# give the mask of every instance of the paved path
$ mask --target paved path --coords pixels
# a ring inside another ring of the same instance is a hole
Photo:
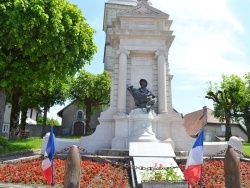
[[[20,160],[22,158],[36,156],[40,156],[41,154],[41,150],[39,149],[35,150],[25,150],[17,152],[15,152],[4,154],[0,154],[0,163],[4,162],[5,161],[16,160]]]

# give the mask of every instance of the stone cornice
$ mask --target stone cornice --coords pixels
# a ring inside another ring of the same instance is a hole
[[[125,49],[118,49],[116,52],[116,53],[118,56],[122,53],[123,53],[128,57],[129,57],[130,51],[129,51]]]
[[[157,50],[155,53],[155,58],[157,58],[161,55],[162,55],[166,58],[168,56],[168,52],[164,51]]]
[[[169,15],[149,5],[148,4],[148,3],[143,2],[139,2],[137,6],[131,8],[126,11],[118,13],[117,16],[135,15],[139,15],[146,16],[144,15],[151,16],[159,16],[164,17],[168,19],[169,17]]]

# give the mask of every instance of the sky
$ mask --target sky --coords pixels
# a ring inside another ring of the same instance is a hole
[[[248,9],[250,6],[249,0],[178,0],[151,0],[153,7],[169,14],[169,19],[173,21],[171,29],[175,38],[169,52],[169,62],[170,74],[174,75],[172,82],[172,98],[173,108],[184,115],[202,109],[204,105],[213,110],[212,101],[205,98],[207,87],[207,82],[211,81],[214,83],[220,82],[223,73],[227,75],[235,74],[242,76],[250,71],[250,26]],[[98,50],[90,66],[85,66],[85,69],[95,74],[102,73],[104,69],[103,62],[105,35],[102,29],[103,24],[104,6],[108,0],[68,0],[72,3],[75,4],[83,11],[83,15],[92,28],[96,29],[95,40]],[[56,118],[60,121],[62,120],[56,116],[57,112],[65,107],[57,105],[51,108],[48,117]]]

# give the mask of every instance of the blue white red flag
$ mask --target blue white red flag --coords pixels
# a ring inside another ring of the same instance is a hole
[[[42,174],[48,182],[50,186],[54,184],[53,179],[53,156],[55,152],[54,134],[53,133],[53,126],[51,126],[51,129],[47,145],[44,156],[47,157],[42,162]]]
[[[196,141],[195,142],[191,150],[190,151],[188,159],[186,163],[185,172],[185,177],[188,182],[188,183],[193,184],[195,181],[200,180],[201,180],[201,176],[203,160],[203,138],[204,132],[205,131],[201,130]]]

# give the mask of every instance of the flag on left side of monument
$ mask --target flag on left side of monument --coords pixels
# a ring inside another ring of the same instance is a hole
[[[47,145],[45,152],[44,157],[46,157],[42,162],[42,174],[49,184],[49,185],[53,185],[54,184],[53,179],[54,179],[53,176],[53,158],[55,151],[54,135],[53,132],[53,126],[51,126],[51,129]]]
[[[196,181],[199,180],[201,184],[202,169],[203,159],[203,138],[204,132],[202,129],[199,133],[198,137],[190,151],[189,156],[186,163],[185,172],[184,174],[186,179],[188,182],[188,183],[192,184]]]

